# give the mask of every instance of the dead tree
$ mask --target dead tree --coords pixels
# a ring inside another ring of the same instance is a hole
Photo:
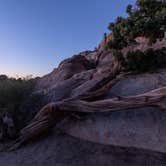
[[[93,73],[92,78],[84,81],[80,86],[75,87],[70,96],[64,99],[49,103],[43,108],[41,109],[28,126],[27,126],[20,131],[19,137],[12,146],[9,150],[13,150],[19,147],[24,143],[32,139],[36,138],[40,135],[48,131],[52,127],[56,126],[59,123],[66,119],[70,114],[74,114],[79,112],[86,113],[86,112],[90,113],[103,112],[120,111],[133,108],[139,108],[143,107],[148,106],[160,107],[162,109],[166,109],[166,87],[165,87],[151,91],[150,92],[134,96],[124,97],[117,97],[110,99],[100,100],[102,96],[104,96],[110,90],[112,86],[125,76],[125,72],[123,75],[121,72],[119,63],[115,60],[111,67],[109,66],[105,66],[102,68],[96,68]],[[79,77],[79,74],[76,75]]]

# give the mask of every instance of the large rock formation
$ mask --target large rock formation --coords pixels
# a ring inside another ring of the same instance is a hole
[[[92,166],[111,166],[109,165],[118,166],[138,166],[142,165],[153,166],[166,166],[165,153],[161,153],[166,151],[165,142],[165,129],[166,114],[161,110],[154,108],[142,108],[144,109],[127,110],[123,112],[88,114],[84,116],[79,120],[72,117],[58,127],[62,130],[58,134],[56,127],[48,137],[45,137],[38,141],[23,147],[14,152],[1,152],[0,159],[0,165],[7,166],[42,166],[46,165],[53,166],[85,166],[83,165]],[[128,96],[143,93],[159,87],[166,86],[166,70],[161,70],[156,73],[150,73],[138,75],[131,75],[127,76],[113,86],[113,87],[105,98],[111,98],[117,96]],[[74,138],[66,134],[62,134],[62,131],[74,136]],[[159,152],[150,151],[146,149],[152,149]],[[120,146],[118,145],[125,146],[125,148]]]
[[[60,135],[55,132],[49,137],[42,140],[37,143],[10,153],[2,153],[0,157],[0,164],[5,166],[48,165],[60,165],[64,166],[71,165],[93,165],[97,166],[104,165],[135,165],[154,165],[158,166],[166,164],[165,155],[166,150],[165,129],[166,113],[162,110],[166,110],[166,94],[165,90],[166,84],[166,69],[159,70],[154,73],[148,73],[135,75],[121,72],[119,63],[118,63],[110,50],[101,49],[93,51],[86,51],[65,60],[51,73],[43,77],[38,81],[35,89],[22,108],[26,117],[26,121],[29,125],[22,129],[18,139],[12,148],[13,150],[28,141],[39,136],[55,126],[55,130],[59,129],[64,132],[75,137],[75,138],[65,135]],[[34,117],[36,113],[36,104],[38,108],[42,108],[40,112]],[[162,88],[155,91],[150,91],[158,88]],[[28,103],[34,103],[28,107]]]
[[[71,119],[64,124],[63,128],[65,132],[77,137],[94,142],[98,142],[104,144],[116,145],[121,146],[130,147],[134,147],[146,149],[153,150],[161,152],[166,152],[166,137],[165,133],[166,129],[165,127],[166,117],[166,112],[158,108],[150,107],[146,107],[144,108],[127,110],[123,111],[109,113],[105,113],[89,114],[85,119],[81,120],[74,121]],[[143,74],[127,76],[116,84],[112,88],[106,98],[112,98],[116,96],[128,96],[141,94],[160,87],[166,86],[166,70],[162,70],[155,73]]]

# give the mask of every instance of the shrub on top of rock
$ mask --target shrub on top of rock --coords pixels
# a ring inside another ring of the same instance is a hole
[[[159,68],[166,67],[166,49],[164,46],[164,48],[156,50],[150,49],[148,49],[145,51],[138,50],[134,51],[129,51],[126,56],[125,58],[122,53],[122,52],[117,50],[113,50],[113,54],[116,58],[121,64],[122,68],[126,71],[131,71],[139,73],[146,72],[151,72],[156,70]]]
[[[136,3],[135,7],[129,4],[126,9],[127,14],[128,12],[128,16],[127,18],[119,17],[115,20],[115,22],[110,23],[108,28],[111,32],[113,36],[113,37],[112,41],[108,42],[108,47],[111,48],[117,49],[121,49],[126,46],[132,42],[134,42],[134,39],[139,36],[143,36],[147,38],[149,38],[149,44],[151,44],[155,42],[158,38],[160,39],[164,37],[164,33],[166,30],[166,1],[164,0],[157,0],[159,1],[153,0],[137,0]]]

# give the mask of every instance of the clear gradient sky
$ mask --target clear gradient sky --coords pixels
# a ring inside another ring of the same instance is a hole
[[[18,75],[23,76],[33,74],[34,76],[43,75],[49,72],[58,65],[59,62],[65,58],[73,55],[88,49],[94,49],[98,44],[102,37],[104,32],[107,32],[108,23],[114,20],[118,16],[126,16],[125,12],[125,8],[128,3],[134,4],[135,0],[0,0],[0,74],[6,74],[12,76]]]

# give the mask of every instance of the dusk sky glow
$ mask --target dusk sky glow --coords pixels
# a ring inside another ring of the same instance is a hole
[[[52,71],[57,66],[61,60],[85,50],[94,49],[102,38],[104,32],[108,32],[107,28],[108,24],[118,16],[126,16],[125,12],[125,8],[129,3],[133,4],[136,0],[0,0],[0,74],[6,74],[12,76],[17,76],[15,75],[24,76],[31,74],[35,76],[41,76]]]

